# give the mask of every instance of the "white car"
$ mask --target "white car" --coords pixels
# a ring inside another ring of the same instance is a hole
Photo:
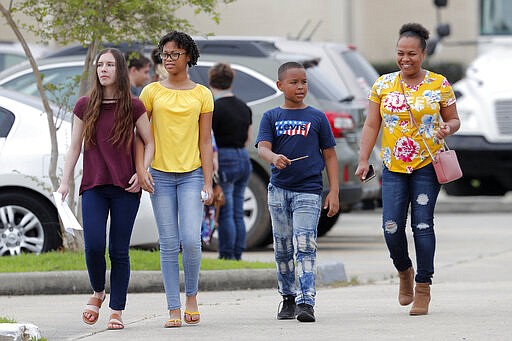
[[[50,138],[46,114],[39,98],[0,88],[0,255],[14,255],[26,252],[38,253],[55,249],[62,245],[58,215],[52,197],[52,189],[47,172],[50,161]],[[131,241],[131,246],[156,246],[158,242],[158,235],[148,194],[144,192]],[[57,132],[59,145],[59,161],[57,174],[61,173],[65,154],[69,146],[71,134],[71,125],[70,120],[72,115],[68,113]],[[80,160],[76,168],[77,186],[80,181]]]

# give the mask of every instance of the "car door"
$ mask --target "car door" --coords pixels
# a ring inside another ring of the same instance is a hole
[[[4,107],[0,107],[0,155],[1,155],[3,147],[5,143],[5,141],[13,125],[15,120],[15,118],[14,114],[5,108]]]

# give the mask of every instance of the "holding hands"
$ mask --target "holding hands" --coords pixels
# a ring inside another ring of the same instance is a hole
[[[146,170],[143,171],[133,175],[138,179],[138,184],[143,190],[148,192],[149,193],[154,193],[154,181],[150,173]]]

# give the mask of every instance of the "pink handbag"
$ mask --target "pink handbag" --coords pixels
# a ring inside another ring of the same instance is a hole
[[[439,184],[445,184],[454,181],[462,177],[463,174],[458,161],[456,153],[454,150],[446,149],[437,154],[433,160],[433,164]]]
[[[457,180],[463,176],[456,154],[454,150],[449,149],[445,141],[443,141],[443,150],[439,151],[434,157],[424,138],[420,133],[420,135],[433,161],[433,164],[437,178],[437,179],[440,184],[445,184]],[[419,132],[419,129],[412,113],[409,105],[406,99],[406,104],[411,120]],[[403,86],[401,79],[400,83],[404,97],[406,98]]]

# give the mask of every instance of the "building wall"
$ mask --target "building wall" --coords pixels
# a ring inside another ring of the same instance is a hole
[[[212,33],[218,35],[268,35],[295,38],[304,27],[301,38],[309,37],[317,24],[318,26],[310,39],[353,43],[371,62],[382,62],[394,59],[394,50],[400,26],[408,22],[420,22],[434,35],[436,23],[436,9],[432,0],[319,0],[315,1],[305,0],[238,0],[231,4],[220,6],[221,20],[220,25],[210,21],[203,15],[196,15],[189,10],[183,10],[178,13],[189,20],[199,33]],[[448,6],[441,11],[442,22],[450,22],[452,33],[445,42],[476,41],[478,34],[478,0],[448,0]],[[433,59],[437,60],[469,62],[476,54],[476,46],[454,46],[442,44]]]
[[[399,27],[405,22],[420,22],[434,34],[436,22],[436,11],[432,0],[263,0],[237,0],[231,4],[219,6],[218,10],[221,14],[221,21],[218,25],[205,15],[197,15],[192,10],[184,9],[177,13],[188,20],[200,34],[278,36],[306,38],[310,36],[312,40],[353,43],[371,62],[379,63],[394,60],[394,53]],[[451,46],[448,42],[476,40],[478,33],[478,0],[449,0],[448,7],[442,10],[441,19],[451,24],[452,34],[439,49],[432,60],[469,62],[476,54],[476,46]],[[10,28],[6,26],[4,18],[0,15],[0,40],[16,40]],[[0,0],[3,5],[7,7],[11,0]],[[29,42],[35,42],[33,35],[27,35]]]
[[[0,12],[0,42],[8,42],[17,41],[16,36],[8,24],[4,16]],[[35,43],[36,39],[34,35],[23,30],[20,23],[26,23],[31,21],[31,18],[24,16],[19,15],[21,14],[16,13],[13,17],[17,23],[19,28],[23,34],[26,40],[30,43]],[[0,3],[7,9],[9,9],[9,6],[12,0],[0,0]]]

